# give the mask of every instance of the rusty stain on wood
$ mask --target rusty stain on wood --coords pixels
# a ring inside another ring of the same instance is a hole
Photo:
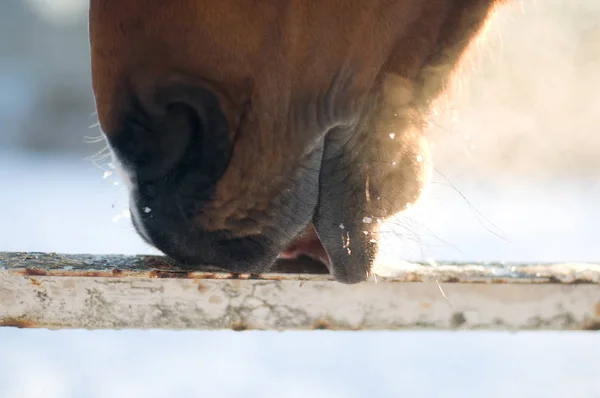
[[[331,329],[332,327],[331,323],[329,321],[320,318],[320,319],[315,320],[315,321],[312,326],[313,329],[318,330],[324,330]]]
[[[584,324],[582,329],[588,331],[600,331],[600,320],[592,320]]]
[[[233,324],[232,322],[231,329],[234,331],[244,331],[249,329],[249,327],[246,323],[242,322],[234,322]]]
[[[4,327],[27,328],[35,328],[36,326],[34,323],[28,320],[24,319],[20,319],[8,317],[2,317],[4,318],[0,318],[0,326]]]
[[[279,262],[271,272],[260,275],[232,274],[214,267],[197,270],[183,269],[161,256],[124,256],[64,255],[52,253],[0,253],[0,326],[24,328],[142,329],[155,328],[167,329],[294,330],[401,330],[411,329],[478,330],[600,330],[600,266],[593,264],[469,264],[443,263],[436,267],[418,263],[403,263],[392,272],[386,271],[373,280],[355,285],[345,285],[335,282],[320,264],[297,262]],[[442,284],[446,299],[441,293],[438,284]]]

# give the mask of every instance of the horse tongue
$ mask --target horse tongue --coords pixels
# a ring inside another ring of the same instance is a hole
[[[331,269],[331,262],[327,252],[318,236],[312,222],[307,229],[300,235],[296,239],[292,244],[279,254],[279,259],[295,259],[301,256],[306,256],[321,262]]]

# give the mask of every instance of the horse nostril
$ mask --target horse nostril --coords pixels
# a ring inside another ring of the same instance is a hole
[[[181,159],[181,170],[194,172],[196,185],[208,187],[214,185],[224,172],[231,156],[232,146],[229,139],[228,122],[224,112],[215,93],[195,83],[183,80],[174,80],[158,89],[157,102],[166,104],[167,113],[172,115],[170,120],[175,121],[174,117],[193,114],[193,119],[187,119],[188,126],[193,133],[190,138],[186,153]]]
[[[145,182],[157,180],[169,173],[184,156],[190,145],[202,133],[198,116],[192,108],[186,104],[180,103],[169,104],[160,113],[148,111],[136,103],[130,107],[124,116],[118,132],[110,135],[108,141],[116,156],[123,165],[135,178],[139,182]]]
[[[205,184],[214,182],[222,175],[229,160],[231,150],[228,138],[227,120],[214,93],[202,87],[180,84],[157,87],[151,100],[143,104],[134,99],[128,110],[123,116],[120,131],[109,136],[109,142],[114,152],[138,183],[158,182],[167,177],[176,177],[190,170],[194,170],[200,174],[205,174],[202,179]]]
[[[140,140],[139,148],[146,151],[134,167],[139,181],[151,181],[159,179],[169,173],[184,158],[189,147],[202,140],[202,123],[192,107],[182,103],[168,104],[164,115],[157,120],[153,129]]]

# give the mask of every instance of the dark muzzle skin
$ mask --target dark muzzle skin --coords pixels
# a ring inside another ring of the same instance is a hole
[[[161,89],[154,102],[160,111],[146,112],[140,104],[132,104],[125,114],[125,120],[117,125],[123,130],[108,136],[108,143],[116,160],[127,176],[130,194],[130,210],[134,227],[143,239],[177,261],[183,266],[214,265],[238,273],[264,273],[276,260],[279,253],[310,221],[317,203],[319,174],[323,150],[322,140],[295,164],[296,173],[283,181],[283,185],[272,198],[266,211],[253,214],[220,229],[211,229],[208,222],[203,220],[203,210],[215,201],[215,186],[222,177],[232,156],[234,142],[228,139],[228,123],[215,94],[205,87],[177,83]]]
[[[423,121],[431,102],[442,90],[458,61],[489,15],[495,0],[399,0],[390,2],[349,0],[255,2],[189,0],[165,3],[136,0],[90,0],[90,35],[93,85],[99,120],[111,151],[128,185],[133,226],[144,240],[191,270],[213,265],[234,273],[265,273],[288,247],[310,247],[314,244],[293,244],[309,229],[322,250],[320,256],[336,281],[355,284],[369,278],[377,252],[379,225],[418,199],[429,175],[428,149],[423,134]]]

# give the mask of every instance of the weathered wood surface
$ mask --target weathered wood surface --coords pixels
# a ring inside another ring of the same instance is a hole
[[[223,329],[299,330],[322,329],[351,330],[453,329],[528,330],[600,330],[600,264],[470,264],[442,263],[435,266],[416,263],[402,263],[375,276],[371,281],[355,285],[345,285],[335,282],[320,265],[308,261],[280,262],[271,273],[260,275],[236,275],[213,268],[200,271],[184,271],[161,256],[125,256],[65,255],[46,253],[0,253],[0,326],[51,328],[118,329],[129,328],[194,329],[214,330]]]

